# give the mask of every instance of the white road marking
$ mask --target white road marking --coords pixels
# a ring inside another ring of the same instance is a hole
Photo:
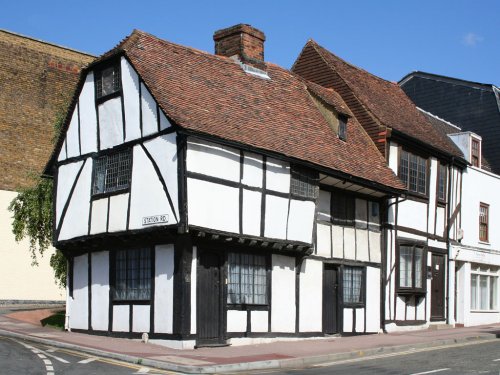
[[[137,372],[133,373],[135,374],[145,374],[149,373],[150,369],[145,367],[140,368]]]
[[[46,365],[50,365],[51,363],[52,362],[48,359],[44,359],[43,361],[45,364]]]
[[[46,366],[46,370],[49,371],[54,371],[54,370],[53,366]]]
[[[495,362],[500,361],[500,359],[494,359],[493,361]]]
[[[32,352],[38,355],[38,357],[43,359],[48,358],[46,356],[42,354],[38,354],[34,351]]]
[[[14,341],[28,349],[34,354],[35,354],[40,358],[42,359],[46,368],[47,374],[48,375],[53,375],[55,374],[53,366],[51,361],[43,354],[41,353],[45,353],[42,350],[21,342],[17,340],[12,340]]]
[[[431,370],[429,371],[416,373],[410,374],[413,375],[421,375],[434,373],[446,371],[450,370],[450,368],[443,368],[441,369]]]
[[[82,360],[77,363],[82,364],[86,364],[92,362],[96,360],[98,360],[98,358],[96,357],[89,357],[89,358]]]

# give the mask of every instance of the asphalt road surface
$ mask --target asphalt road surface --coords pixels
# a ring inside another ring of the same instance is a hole
[[[293,375],[306,374],[310,375],[343,374],[372,374],[395,375],[404,374],[419,375],[430,374],[445,375],[468,374],[500,374],[500,340],[496,340],[473,344],[458,344],[434,348],[421,349],[402,353],[381,355],[368,358],[342,361],[324,364],[310,368],[284,371],[269,371],[253,372],[253,374],[286,374]]]
[[[0,375],[56,375],[60,374],[75,375],[103,374],[110,375],[137,374],[175,374],[174,372],[162,371],[139,365],[135,365],[123,362],[101,358],[93,357],[87,354],[75,351],[55,348],[40,344],[37,344],[26,341],[0,336]]]

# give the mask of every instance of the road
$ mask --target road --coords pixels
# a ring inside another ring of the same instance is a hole
[[[310,375],[353,374],[373,374],[390,375],[409,374],[416,375],[433,374],[444,375],[467,374],[500,374],[500,340],[495,340],[479,343],[456,344],[437,348],[430,348],[394,354],[387,354],[369,358],[342,361],[315,366],[311,368],[283,371],[270,371],[252,372],[252,374],[284,374],[293,375],[306,374]]]
[[[93,357],[84,353],[68,350],[55,348],[48,346],[0,336],[0,374],[4,375],[19,374],[42,375],[79,375],[100,374],[113,375],[136,374],[177,374],[173,372],[158,370],[143,366],[102,358]]]

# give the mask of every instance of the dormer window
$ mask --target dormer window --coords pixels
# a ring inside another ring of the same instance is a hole
[[[96,72],[96,98],[99,99],[103,98],[118,92],[121,90],[121,85],[120,66],[117,64],[106,68]]]
[[[479,140],[475,139],[471,139],[471,164],[476,167],[480,167],[480,144]]]

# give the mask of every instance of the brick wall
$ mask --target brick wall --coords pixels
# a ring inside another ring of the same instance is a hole
[[[93,60],[92,56],[65,48],[0,30],[0,169],[0,190],[16,190],[29,184],[28,172],[41,173],[52,151],[53,126],[58,116],[65,111],[76,87],[81,68]]]

